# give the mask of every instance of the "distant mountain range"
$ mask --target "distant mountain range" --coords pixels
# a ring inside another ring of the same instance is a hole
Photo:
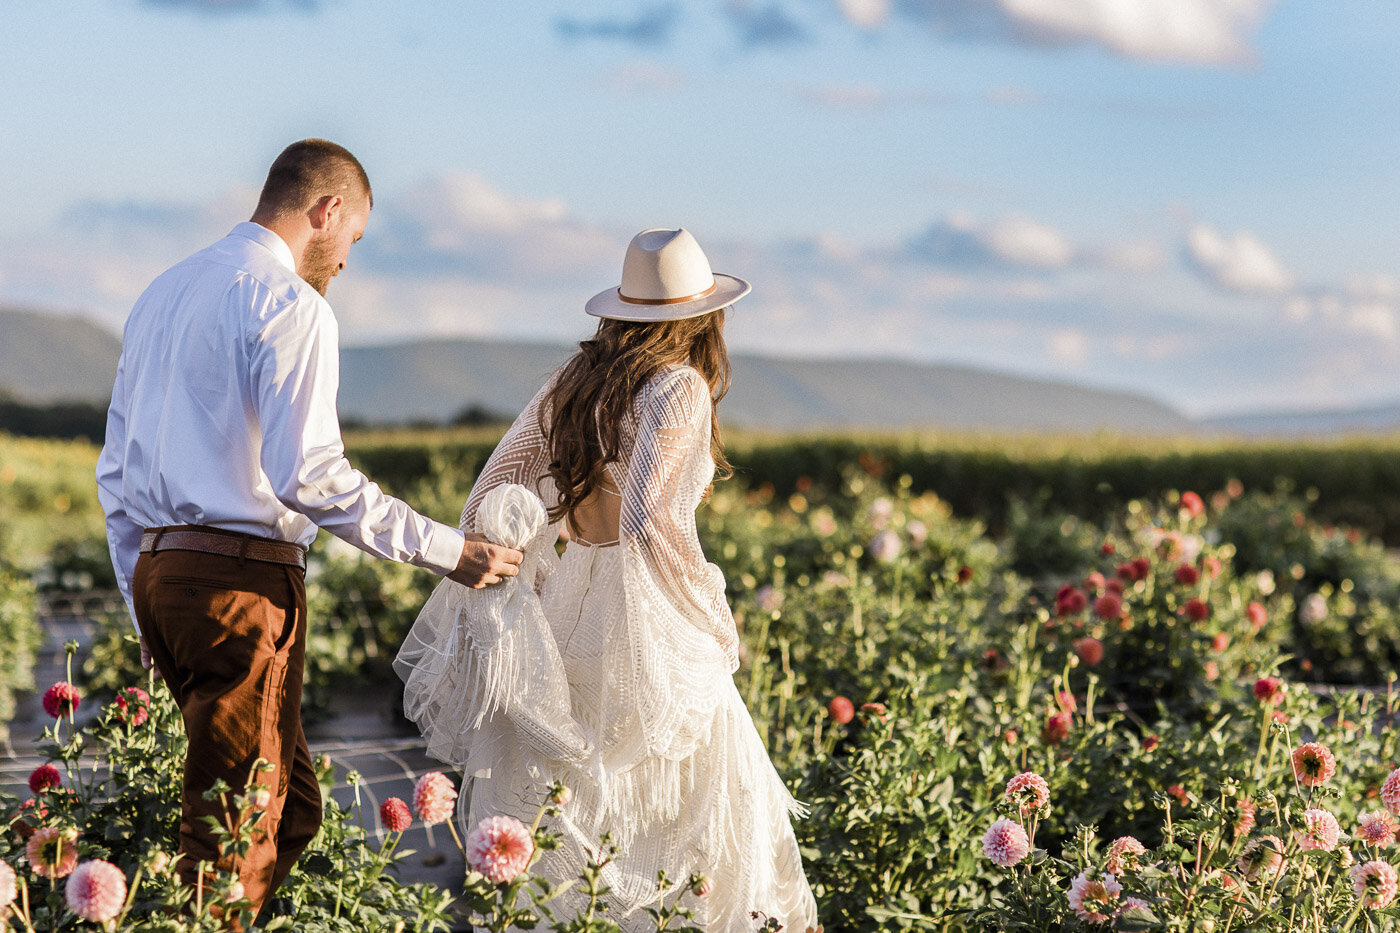
[[[1013,376],[970,367],[876,359],[789,359],[733,354],[734,386],[721,407],[726,424],[738,427],[777,430],[946,428],[955,430],[1088,432],[1100,430],[1134,434],[1234,433],[1287,435],[1400,430],[1400,405],[1346,411],[1242,414],[1197,421],[1143,395],[1088,388],[1058,381]],[[468,410],[509,418],[523,408],[545,377],[571,353],[569,346],[492,340],[448,339],[342,349],[341,417],[372,423],[444,422]],[[82,318],[0,309],[0,395],[35,404],[73,399],[106,405],[121,344],[116,335]]]

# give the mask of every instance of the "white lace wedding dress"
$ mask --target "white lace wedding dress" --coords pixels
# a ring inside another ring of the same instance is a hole
[[[556,559],[557,526],[546,526],[542,505],[557,502],[539,415],[545,388],[516,420],[485,466],[464,508],[461,526],[526,551],[520,577],[479,591],[444,581],[426,603],[394,665],[405,681],[405,711],[422,728],[432,755],[462,769],[466,778],[458,817],[465,832],[486,816],[506,813],[529,823],[556,779],[575,793],[553,826],[565,839],[536,866],[557,884],[577,876],[604,832],[610,832],[620,852],[605,876],[611,917],[629,931],[656,929],[644,908],[656,905],[658,869],[681,885],[693,871],[713,880],[713,890],[703,898],[684,896],[702,929],[727,933],[756,929],[750,912],[759,911],[799,933],[818,923],[789,818],[801,810],[775,771],[731,677],[738,666],[738,638],[719,569],[704,558],[693,515],[712,476],[710,387],[694,368],[679,366],[663,370],[642,386],[623,430],[622,457],[605,468],[610,492],[600,493],[602,512],[616,522],[616,541],[587,544],[574,539]],[[565,917],[580,896],[573,891],[562,898]]]

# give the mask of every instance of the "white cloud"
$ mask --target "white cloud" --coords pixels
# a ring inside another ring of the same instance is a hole
[[[877,28],[885,24],[889,17],[891,5],[890,0],[838,0],[839,9],[847,21],[860,28],[868,30]]]
[[[1046,351],[1049,356],[1070,367],[1078,368],[1088,361],[1090,355],[1089,338],[1082,330],[1070,328],[1051,331],[1046,338]]]
[[[1251,233],[1242,231],[1228,238],[1206,224],[1197,224],[1188,233],[1186,247],[1187,256],[1198,272],[1221,289],[1244,295],[1282,295],[1294,287],[1294,278],[1264,243]]]
[[[1129,59],[1207,64],[1237,64],[1251,60],[1253,36],[1274,5],[1274,0],[897,0],[900,12],[942,34],[977,38],[1008,39],[1034,45],[1092,44]]]
[[[983,222],[964,212],[955,212],[933,225],[910,245],[915,254],[936,262],[953,265],[996,265],[1043,270],[1059,269],[1069,265],[1076,255],[1076,249],[1063,234],[1048,225],[1020,216],[1010,216]]]

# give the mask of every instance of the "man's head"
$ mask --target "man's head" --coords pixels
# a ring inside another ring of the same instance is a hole
[[[288,146],[272,164],[252,220],[278,232],[300,256],[296,272],[323,295],[331,278],[343,269],[352,244],[362,236],[373,202],[371,187],[362,165],[348,150],[324,139],[306,139]]]

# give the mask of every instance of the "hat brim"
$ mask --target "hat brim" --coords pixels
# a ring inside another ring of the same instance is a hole
[[[743,279],[714,272],[715,288],[713,292],[694,300],[669,304],[640,304],[622,300],[618,288],[611,288],[594,296],[585,305],[586,313],[598,317],[617,320],[643,322],[657,322],[690,318],[715,311],[734,303],[751,291],[751,285]]]

